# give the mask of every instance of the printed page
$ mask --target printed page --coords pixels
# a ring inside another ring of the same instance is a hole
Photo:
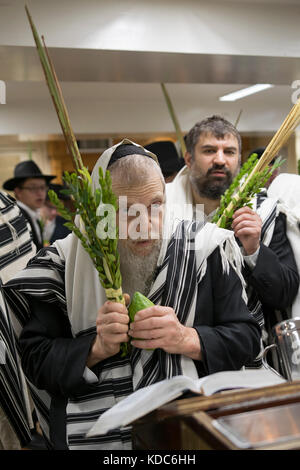
[[[227,371],[216,373],[206,377],[206,379],[202,385],[201,391],[204,395],[209,396],[217,392],[224,390],[229,390],[241,388],[259,388],[278,384],[286,382],[286,381],[283,377],[276,373],[264,368],[258,369],[248,369],[236,371]]]
[[[87,434],[87,438],[97,435],[103,435],[114,429],[128,425],[137,419],[147,414],[161,406],[179,397],[185,390],[189,390],[195,393],[199,393],[208,396],[219,391],[240,388],[258,388],[266,386],[275,385],[287,381],[277,374],[267,369],[247,369],[245,370],[220,372],[195,380],[185,376],[178,376],[158,382],[147,387],[138,390],[127,397],[102,414]]]
[[[156,409],[166,403],[175,399],[181,395],[183,391],[188,389],[197,393],[201,385],[206,378],[200,379],[196,381],[185,376],[178,376],[159,382],[138,390],[127,397],[102,414],[87,434],[88,437],[105,434],[109,431],[116,428],[127,425],[139,418]]]

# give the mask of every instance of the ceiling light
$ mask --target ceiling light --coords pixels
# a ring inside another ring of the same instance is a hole
[[[243,98],[252,94],[257,93],[266,89],[273,87],[273,85],[269,84],[258,84],[251,86],[237,91],[223,96],[218,99],[221,101],[234,101]]]

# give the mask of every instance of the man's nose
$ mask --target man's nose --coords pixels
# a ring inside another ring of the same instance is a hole
[[[214,163],[221,165],[224,165],[226,162],[226,158],[223,149],[218,149],[215,155],[214,159]]]
[[[150,237],[152,222],[150,214],[145,211],[141,219],[141,231],[144,235],[144,238],[150,238]]]

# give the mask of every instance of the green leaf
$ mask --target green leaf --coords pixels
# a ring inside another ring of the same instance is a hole
[[[266,168],[253,174],[243,190],[241,192],[242,181],[246,179],[251,173],[257,162],[257,154],[253,153],[243,165],[238,175],[234,179],[230,186],[220,198],[220,204],[212,219],[212,223],[217,223],[222,228],[230,229],[231,227],[233,213],[240,208],[246,206],[252,207],[251,201],[263,188],[274,170],[284,163],[280,158],[275,161],[273,165]],[[233,203],[233,208],[229,211],[227,207],[231,206]]]

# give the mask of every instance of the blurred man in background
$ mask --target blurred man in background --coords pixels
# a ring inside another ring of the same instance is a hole
[[[156,141],[145,146],[146,149],[154,153],[157,157],[164,177],[166,182],[170,182],[174,179],[178,172],[182,169],[185,164],[183,157],[179,156],[175,143],[171,141]]]
[[[46,200],[44,205],[40,211],[41,218],[43,231],[43,238],[44,246],[47,246],[55,242],[56,240],[65,238],[71,231],[66,227],[64,225],[66,221],[59,213],[55,205],[51,202],[47,192]],[[70,197],[65,195],[60,191],[64,189],[64,185],[49,183],[49,190],[53,190],[57,195],[62,202],[65,203],[65,201],[70,201]]]
[[[31,160],[18,163],[14,171],[14,177],[3,183],[3,188],[10,191],[14,191],[16,199],[21,211],[31,227],[33,241],[38,251],[43,247],[43,241],[42,228],[40,222],[40,217],[39,210],[45,203],[49,182],[56,177],[53,175],[44,175],[36,164],[36,163]]]

